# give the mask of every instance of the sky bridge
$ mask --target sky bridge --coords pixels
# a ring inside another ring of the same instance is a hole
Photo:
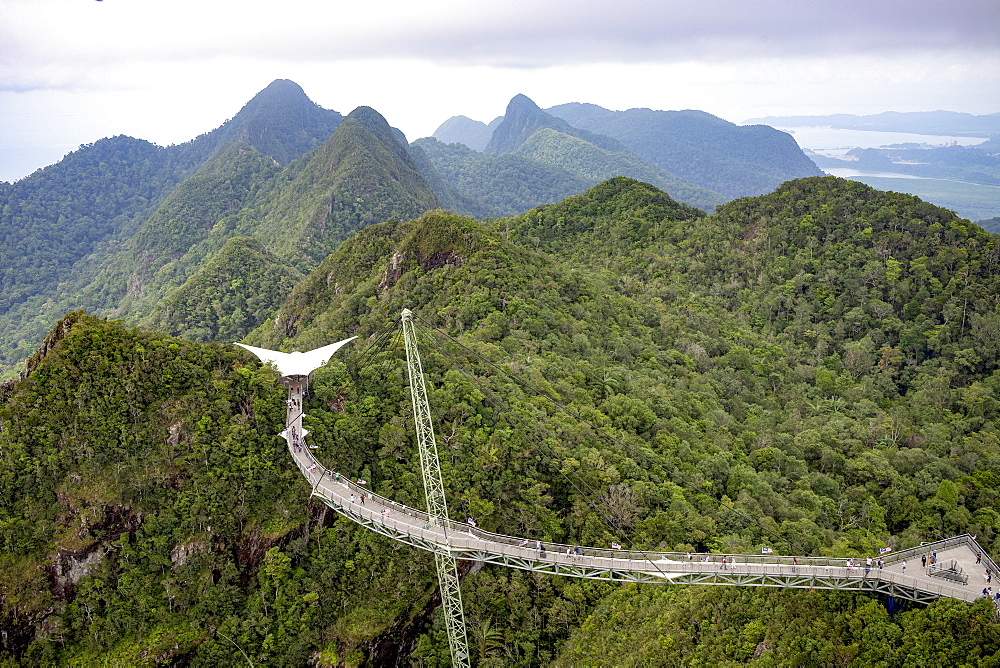
[[[858,558],[660,552],[562,544],[490,532],[448,518],[423,375],[408,311],[404,311],[403,321],[412,396],[428,511],[419,510],[373,493],[363,481],[354,482],[325,467],[312,453],[303,427],[304,379],[350,339],[305,354],[281,353],[243,346],[265,361],[276,365],[290,388],[285,428],[281,434],[295,463],[312,488],[311,493],[334,511],[370,530],[434,554],[454,664],[470,665],[456,562],[466,560],[555,575],[623,582],[823,589],[884,594],[899,599],[925,604],[944,597],[969,602],[984,596],[986,587],[1000,592],[1000,584],[986,578],[997,573],[997,565],[971,535],[961,535],[882,555]]]
[[[450,555],[455,558],[556,575],[627,582],[803,588],[882,593],[902,599],[925,603],[944,597],[970,602],[982,596],[982,589],[987,586],[984,576],[986,568],[997,568],[971,535],[959,536],[883,555],[884,567],[866,567],[864,559],[849,567],[847,558],[765,555],[740,555],[668,553],[570,545],[493,533],[454,520],[433,524],[426,512],[386,499],[324,467],[305,446],[294,447],[290,428],[302,435],[301,416],[289,408],[289,430],[283,433],[295,463],[312,488],[312,495],[343,516],[375,532],[417,548]],[[954,569],[922,567],[920,557],[937,552],[937,564],[954,564]]]

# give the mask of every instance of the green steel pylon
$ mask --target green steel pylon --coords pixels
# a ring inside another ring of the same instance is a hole
[[[417,345],[412,312],[406,308],[402,313],[402,323],[407,360],[407,365],[418,445],[419,456],[428,512],[431,524],[443,527],[447,536],[448,515],[439,460],[432,423],[426,387]],[[451,654],[454,665],[464,668],[470,666],[470,660],[456,560],[449,552],[436,550],[434,554]]]

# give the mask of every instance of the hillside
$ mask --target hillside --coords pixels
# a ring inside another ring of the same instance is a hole
[[[607,150],[574,136],[565,134],[549,128],[544,128],[535,132],[522,143],[515,153],[537,163],[553,166],[583,176],[590,183],[597,183],[620,175],[651,183],[678,200],[699,208],[710,210],[726,200],[724,196],[697,186],[639,158],[628,150]]]
[[[641,157],[694,184],[721,193],[729,198],[768,193],[786,180],[821,174],[804,154],[790,135],[764,125],[739,126],[702,111],[660,111],[648,109],[630,109],[626,111],[611,111],[592,104],[569,103],[547,109],[550,114],[565,119],[576,127],[613,138]]]
[[[305,423],[324,463],[390,497],[420,506],[422,496],[398,345],[382,333],[406,306],[425,319],[423,347],[450,508],[455,516],[473,516],[481,528],[572,543],[686,551],[857,555],[969,531],[995,554],[1000,550],[999,332],[997,250],[993,236],[935,206],[832,177],[793,181],[767,196],[734,201],[708,217],[646,184],[618,177],[558,203],[503,220],[483,222],[442,211],[364,227],[297,284],[276,314],[245,339],[269,347],[304,350],[353,334],[362,339],[314,377]],[[322,510],[280,448],[281,385],[244,350],[175,339],[76,314],[58,325],[24,380],[0,391],[0,419],[8,446],[0,451],[0,583],[4,657],[27,663],[383,664],[397,659],[446,666],[447,644],[432,594],[436,585],[429,556],[385,540]],[[612,655],[636,665],[677,662],[866,663],[950,665],[1000,659],[1000,630],[990,605],[943,601],[890,618],[874,598],[831,592],[614,585],[464,564],[463,603],[476,657],[516,665],[598,665]],[[536,387],[589,420],[585,425],[529,391]],[[387,344],[385,355],[370,357],[362,341]]]
[[[489,124],[473,120],[461,115],[449,118],[436,129],[432,136],[445,144],[461,143],[477,151],[484,151],[496,127],[504,118],[499,117]]]
[[[247,201],[246,163],[225,177],[217,169],[234,161],[229,150],[235,146],[266,159],[259,167],[266,171],[287,163],[320,145],[341,122],[341,114],[318,107],[291,81],[277,80],[264,89],[223,125],[188,142],[165,147],[123,136],[100,140],[71,153],[61,161],[0,189],[0,226],[9,241],[0,252],[0,276],[4,298],[0,300],[0,377],[9,377],[40,342],[54,320],[67,312],[82,308],[93,312],[139,318],[128,308],[153,271],[160,270],[164,259],[186,251],[185,244],[201,241],[216,221],[204,218],[224,210],[228,216]],[[141,252],[153,254],[155,267],[136,265],[135,236],[148,230]],[[153,231],[166,224],[165,238],[158,239]],[[188,275],[174,279],[165,289],[178,286]],[[122,297],[128,299],[124,309],[119,310]],[[191,202],[198,210],[183,210]],[[175,189],[192,178],[178,193]],[[199,263],[209,249],[202,249]],[[221,248],[224,238],[213,249]]]
[[[293,81],[277,80],[264,89],[224,125],[187,143],[165,148],[125,137],[102,140],[25,179],[0,187],[0,217],[9,242],[0,254],[0,276],[6,301],[0,300],[0,375],[10,377],[61,314],[78,309],[135,322],[165,307],[159,303],[207,265],[232,237],[256,237],[285,265],[279,276],[311,269],[347,236],[363,226],[391,218],[410,218],[438,205],[437,200],[405,146],[405,139],[372,110],[363,106],[347,117],[316,106]],[[253,307],[254,318],[268,314]]]
[[[527,96],[517,95],[510,101],[504,117],[496,125],[489,143],[481,153],[458,143],[447,144],[431,138],[417,140],[413,146],[423,152],[446,187],[457,212],[478,217],[512,215],[542,204],[549,204],[587,189],[606,179],[621,175],[652,183],[692,206],[709,209],[727,200],[723,195],[693,184],[641,158],[614,139],[573,127],[566,122],[541,110]]]
[[[237,142],[244,142],[284,166],[319,146],[327,140],[344,118],[336,111],[324,109],[310,100],[299,85],[289,80],[279,79],[274,81],[256,95],[231,119],[218,128],[192,141],[192,145],[199,148],[203,145],[212,153],[221,146]]]
[[[241,339],[274,312],[301,275],[298,271],[281,262],[260,242],[254,239],[237,237],[229,240],[214,257],[177,289],[157,303],[153,313],[142,321],[145,327],[195,341],[235,341]]]
[[[545,203],[550,203],[585,190],[591,185],[588,179],[565,169],[538,163],[514,153],[499,155],[480,153],[462,144],[445,144],[430,137],[414,141],[413,146],[424,154],[452,198],[455,211],[477,217],[512,215]]]
[[[303,269],[312,268],[338,246],[341,241],[365,226],[395,218],[411,218],[437,206],[437,199],[404,146],[382,116],[369,107],[359,107],[348,115],[324,144],[287,169],[267,201],[258,202],[245,218],[249,230],[267,242],[277,254]]]
[[[526,96],[519,94],[510,100],[502,120],[495,128],[485,151],[489,153],[501,154],[515,151],[539,130],[548,129],[567,135],[575,137],[606,151],[623,152],[627,150],[623,145],[611,138],[574,127],[563,120],[542,110]]]

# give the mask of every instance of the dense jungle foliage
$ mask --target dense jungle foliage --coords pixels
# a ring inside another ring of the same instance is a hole
[[[0,186],[0,225],[6,242],[0,247],[0,348],[0,377],[9,375],[38,345],[59,315],[78,308],[114,315],[122,296],[136,290],[124,277],[135,258],[134,248],[122,251],[174,190],[218,154],[236,143],[268,157],[268,162],[284,164],[328,139],[341,119],[339,113],[318,108],[294,82],[279,80],[270,84],[220,127],[182,144],[163,147],[125,136],[99,140],[67,155],[63,160],[12,184]],[[218,196],[219,203],[196,202],[203,212],[216,207],[231,213],[236,201],[225,182],[216,192],[218,174],[215,181],[188,188],[187,199],[200,187],[203,195]],[[176,247],[178,242],[163,234],[160,243]]]
[[[254,237],[291,268],[307,273],[360,227],[394,218],[407,220],[437,206],[479,218],[510,215],[581,192],[606,178],[621,174],[654,184],[680,200],[707,210],[727,199],[701,178],[726,171],[745,179],[763,178],[769,189],[787,178],[813,174],[813,166],[798,152],[808,169],[788,167],[786,135],[737,131],[733,137],[716,132],[720,118],[684,128],[691,145],[675,146],[674,158],[682,164],[709,164],[694,178],[683,177],[618,139],[582,128],[544,111],[520,94],[484,132],[498,135],[489,154],[426,140],[407,145],[406,138],[371,108],[359,107],[347,117],[314,104],[295,82],[277,79],[251,99],[231,120],[189,142],[163,147],[127,137],[100,140],[66,156],[62,161],[11,184],[0,182],[0,225],[6,242],[0,253],[0,378],[12,378],[61,314],[79,309],[104,317],[143,321],[235,237]],[[609,114],[595,105],[567,105]],[[729,155],[724,171],[716,150]]]
[[[414,141],[413,146],[422,151],[458,205],[457,211],[479,218],[504,216],[519,213],[544,203],[551,203],[585,190],[592,185],[586,177],[557,166],[542,164],[515,153],[497,155],[477,152],[460,143],[446,144],[430,137]]]
[[[259,242],[254,239],[236,237],[229,240],[214,258],[159,304],[153,314],[143,321],[143,326],[194,341],[238,341],[273,313],[302,275],[294,269],[282,263]]]
[[[792,181],[768,196],[734,201],[708,217],[648,185],[619,177],[575,197],[504,220],[482,222],[441,211],[364,228],[297,284],[277,314],[246,338],[252,344],[303,350],[354,334],[363,337],[314,375],[305,421],[320,458],[345,475],[362,477],[380,494],[422,507],[422,492],[398,341],[384,332],[406,306],[423,318],[423,352],[451,513],[505,533],[583,544],[751,553],[767,545],[782,553],[858,556],[970,531],[995,555],[1000,548],[1000,440],[998,436],[998,252],[995,236],[919,200],[832,178]],[[243,350],[176,339],[75,313],[59,324],[21,382],[3,387],[0,527],[3,657],[9,663],[352,665],[393,662],[448,666],[448,649],[429,555],[366,532],[313,502],[277,437],[283,414],[281,383]],[[1000,627],[990,604],[943,601],[890,616],[876,598],[828,592],[615,585],[463,564],[463,595],[473,654],[480,665],[738,665],[954,665],[1000,661]],[[564,413],[526,387],[536,388],[588,421]]]
[[[150,315],[170,293],[185,284],[234,237],[253,237],[264,243],[286,265],[281,274],[311,269],[347,236],[363,226],[393,217],[410,218],[438,205],[435,196],[384,119],[369,108],[360,108],[343,120],[322,145],[286,167],[257,147],[286,146],[282,154],[308,146],[317,132],[332,122],[330,115],[309,101],[296,85],[284,86],[280,80],[260,93],[231,122],[186,144],[165,149],[126,138],[104,141],[79,153],[86,158],[77,172],[71,159],[9,187],[6,211],[38,226],[48,224],[46,216],[56,216],[47,232],[23,229],[12,219],[9,251],[25,254],[10,258],[9,299],[23,301],[7,311],[0,308],[0,365],[9,375],[51,326],[53,313],[82,308],[104,316],[125,317],[134,322]],[[115,162],[95,150],[100,146],[118,146],[126,142],[147,147],[155,174],[133,173],[145,164],[121,158]],[[123,212],[79,208],[86,191],[54,187],[51,176],[88,184],[98,202],[114,202]],[[118,181],[142,183],[146,190],[158,185],[160,172],[176,177],[155,194],[125,205],[117,201],[126,192]],[[92,176],[105,176],[93,163],[100,158],[104,166],[121,163],[125,175],[89,181]],[[21,200],[36,190],[44,198],[66,197],[58,206],[51,201],[28,207]],[[289,114],[271,125],[263,123],[267,112]],[[25,263],[37,268],[51,265],[51,272],[17,271]],[[180,166],[170,172],[171,159],[190,170],[179,183]],[[201,323],[188,328],[212,330],[212,323]],[[314,123],[298,132],[296,121]],[[85,244],[81,234],[95,237]],[[205,156],[207,146],[217,147]]]

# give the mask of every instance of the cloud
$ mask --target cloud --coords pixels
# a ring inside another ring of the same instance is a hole
[[[278,62],[414,59],[448,65],[532,68],[589,63],[666,63],[697,60],[721,61],[748,58],[882,54],[936,51],[998,53],[1000,46],[994,32],[1000,20],[1000,4],[993,0],[843,0],[839,2],[808,0],[713,0],[658,2],[622,0],[613,4],[600,0],[519,0],[499,1],[432,0],[422,3],[399,0],[351,4],[310,0],[240,1],[163,0],[84,2],[80,0],[0,0],[5,15],[0,55],[0,88],[15,89],[98,85],[109,77],[102,71],[123,62],[144,63],[247,57]]]

